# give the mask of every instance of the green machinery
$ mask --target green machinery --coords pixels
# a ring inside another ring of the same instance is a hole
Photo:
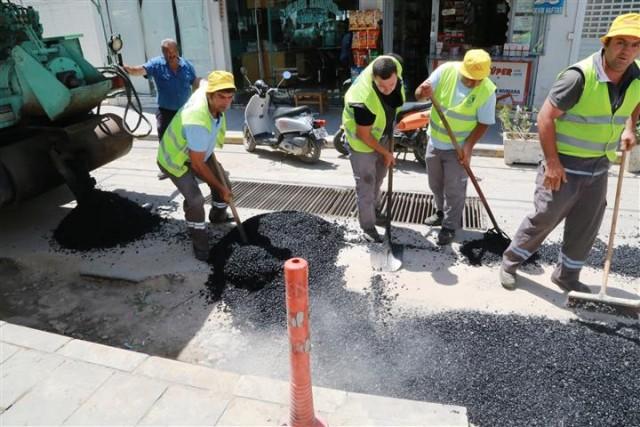
[[[15,204],[46,191],[66,181],[79,202],[84,194],[95,185],[89,175],[90,171],[122,156],[129,152],[133,137],[123,126],[122,119],[115,114],[96,114],[91,111],[113,92],[113,80],[105,70],[99,70],[84,59],[78,36],[43,38],[43,29],[37,12],[32,7],[23,7],[4,0],[0,0],[0,207]]]

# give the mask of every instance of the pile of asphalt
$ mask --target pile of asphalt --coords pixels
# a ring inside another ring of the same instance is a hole
[[[237,228],[233,229],[219,240],[211,249],[209,262],[212,266],[212,272],[207,281],[205,297],[211,302],[220,300],[228,284],[232,287],[251,291],[264,290],[263,295],[273,292],[271,304],[284,310],[284,305],[280,304],[284,300],[283,267],[286,260],[293,257],[301,257],[309,262],[309,282],[317,285],[323,280],[322,271],[335,268],[338,252],[344,245],[344,232],[341,227],[310,214],[292,211],[284,211],[255,216],[242,223],[248,240],[247,244],[242,242]]]
[[[484,239],[465,241],[460,248],[460,252],[469,264],[476,266],[485,265],[489,266],[499,264],[505,249],[499,240]],[[614,243],[611,267],[610,271],[631,279],[640,279],[640,246],[626,243]],[[549,242],[544,244],[524,263],[528,265],[556,265],[562,246],[562,242]],[[596,268],[602,268],[606,257],[607,245],[603,240],[597,239],[591,249],[584,265]]]
[[[95,189],[65,217],[53,232],[53,238],[62,248],[81,251],[110,248],[125,245],[141,238],[146,234],[157,230],[163,221],[161,217],[152,213],[130,200],[122,197],[115,193],[103,191]]]

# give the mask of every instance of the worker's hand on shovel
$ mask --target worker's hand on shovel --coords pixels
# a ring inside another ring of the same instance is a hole
[[[431,98],[433,91],[432,86],[430,81],[426,80],[422,83],[416,88],[415,95],[418,100]]]
[[[220,197],[225,203],[229,203],[232,200],[233,196],[232,192],[225,187],[221,187],[218,191]]]
[[[385,150],[385,152],[383,155],[383,159],[385,167],[389,168],[395,166],[396,161],[394,155],[390,152]]]
[[[462,148],[461,156],[458,159],[461,165],[464,166],[469,167],[472,155],[472,151],[473,147],[469,144],[465,144]]]
[[[566,173],[564,168],[558,159],[552,160],[547,160],[545,167],[544,178],[543,184],[545,188],[555,191],[559,190],[561,185],[567,182],[567,178]]]
[[[621,142],[620,146],[622,151],[630,151],[637,143],[637,138],[634,131],[625,128],[621,136]]]

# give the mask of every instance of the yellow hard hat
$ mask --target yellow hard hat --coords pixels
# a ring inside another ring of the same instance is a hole
[[[473,49],[466,52],[462,63],[460,67],[460,73],[467,78],[474,80],[482,80],[490,75],[491,59],[488,53],[481,49]]]
[[[216,92],[222,90],[226,90],[230,89],[235,90],[236,88],[234,83],[234,79],[233,75],[229,72],[221,70],[213,70],[208,76],[208,82],[206,92],[209,93]]]
[[[631,36],[640,38],[640,14],[636,13],[628,13],[616,17],[612,23],[607,34],[601,37],[600,39],[604,44],[610,38],[617,36]]]

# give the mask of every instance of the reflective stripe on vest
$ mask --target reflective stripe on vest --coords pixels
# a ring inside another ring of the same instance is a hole
[[[183,107],[176,114],[170,123],[161,140],[159,145],[157,159],[158,163],[172,175],[178,177],[183,176],[188,170],[187,162],[189,158],[189,154],[188,145],[183,133],[183,127],[186,125],[196,125],[205,127],[210,131],[212,128],[212,118],[209,110],[208,103],[204,89],[195,92]],[[220,120],[221,120],[216,137],[216,146],[221,148],[224,144],[226,128],[226,116],[222,114]]]
[[[342,116],[342,121],[345,132],[346,138],[352,150],[366,153],[375,151],[356,136],[356,123],[353,108],[348,105],[351,103],[362,103],[376,116],[371,130],[372,136],[379,141],[386,127],[386,115],[382,103],[373,87],[373,75],[372,68],[375,60],[362,71],[345,95],[344,101],[345,103]],[[381,56],[375,59],[382,58],[389,58],[393,60],[396,65],[398,79],[398,83],[402,85],[402,68],[399,62],[394,58],[390,56]],[[402,102],[404,103],[405,99],[404,87],[401,87]]]
[[[613,114],[611,107],[607,82],[599,82],[594,60],[602,53],[598,52],[568,68],[581,70],[585,80],[583,92],[578,102],[563,115],[555,120],[556,130],[556,144],[559,153],[580,158],[595,158],[605,156],[613,162],[616,157],[616,149],[626,122],[640,101],[640,81],[636,78],[627,88],[622,105]]]
[[[443,70],[433,96],[444,106],[450,106],[443,112],[457,141],[462,144],[471,132],[477,125],[477,111],[495,92],[496,86],[489,78],[485,78],[479,85],[472,89],[458,105],[451,106],[455,93],[457,83],[460,77],[459,69],[461,62],[450,62],[443,65]],[[439,115],[432,110],[430,126],[431,135],[436,139],[444,143],[451,143],[451,140]]]

